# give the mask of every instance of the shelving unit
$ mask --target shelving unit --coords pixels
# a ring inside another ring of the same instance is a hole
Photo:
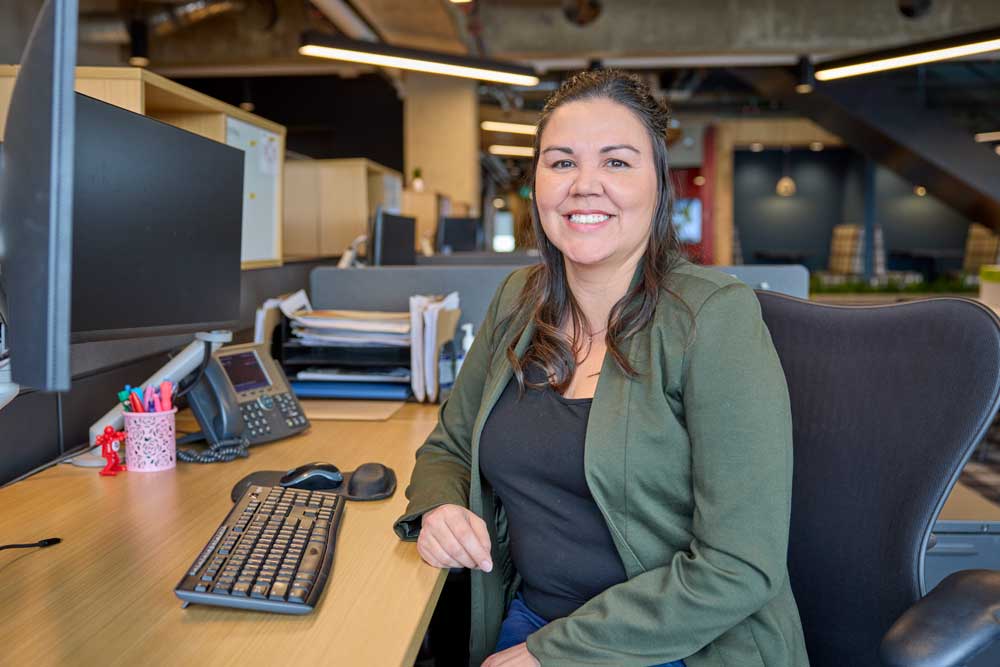
[[[284,161],[286,129],[282,126],[193,90],[141,68],[121,67],[79,67],[76,71],[75,90],[83,94],[245,151],[245,189],[242,248],[242,267],[246,269],[280,266],[282,262],[282,233]],[[18,68],[14,66],[0,66],[0,141],[2,139],[8,108]]]
[[[402,174],[370,160],[359,158],[347,159],[291,160],[286,163],[285,194],[285,233],[284,244],[286,255],[290,258],[340,255],[356,237],[368,233],[368,225],[380,205],[392,212],[399,212],[402,202]]]

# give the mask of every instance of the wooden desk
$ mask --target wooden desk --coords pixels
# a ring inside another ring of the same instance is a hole
[[[331,664],[411,667],[447,574],[422,563],[414,544],[398,541],[391,524],[406,509],[404,492],[412,472],[414,453],[436,422],[436,407],[408,405],[387,422],[314,422],[309,433],[252,449],[250,458],[222,464],[180,464],[176,470],[157,473],[128,472],[112,478],[99,477],[96,470],[59,465],[0,491],[0,543],[20,543],[61,536],[63,543],[46,549],[0,551],[0,663],[13,665],[198,664]],[[286,469],[315,460],[327,460],[348,471],[367,461],[381,461],[396,470],[399,487],[391,500],[347,504],[331,577],[316,612],[303,616],[289,616],[194,605],[183,611],[172,590],[231,507],[230,489],[237,480],[256,469]]]

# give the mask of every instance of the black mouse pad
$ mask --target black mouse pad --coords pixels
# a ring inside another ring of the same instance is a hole
[[[280,479],[288,473],[288,471],[263,470],[251,473],[243,478],[234,485],[231,491],[231,499],[235,503],[250,485],[256,485],[268,487],[280,486]],[[393,469],[386,467],[388,478],[388,486],[385,493],[367,496],[352,495],[348,492],[349,484],[353,471],[342,473],[344,478],[339,485],[326,490],[336,493],[349,500],[360,501],[380,500],[390,497],[394,494],[397,485],[395,473]]]

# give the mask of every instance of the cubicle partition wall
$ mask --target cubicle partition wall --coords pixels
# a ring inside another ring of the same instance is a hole
[[[375,267],[342,269],[334,267],[318,267],[310,273],[310,297],[314,308],[335,309],[368,309],[394,311],[405,311],[409,309],[409,297],[414,294],[445,294],[455,290],[459,292],[462,312],[461,323],[472,322],[477,329],[497,288],[510,273],[522,267],[515,265],[440,265],[408,267]],[[803,266],[726,266],[710,267],[741,279],[754,289],[766,289],[801,298],[808,298],[809,273]]]

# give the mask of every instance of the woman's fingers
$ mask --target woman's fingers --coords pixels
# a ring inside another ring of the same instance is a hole
[[[439,568],[460,566],[460,564],[454,561],[446,551],[441,546],[431,532],[422,531],[418,539],[418,551],[423,559],[430,565]]]
[[[471,539],[474,540],[474,545],[468,550],[475,560],[479,568],[487,572],[492,571],[491,543],[487,528],[485,523],[482,519],[471,512],[467,513],[468,524],[471,534]]]
[[[467,509],[456,505],[445,505],[428,512],[423,518],[420,536],[418,540],[418,551],[426,562],[437,567],[465,567],[473,569],[481,569],[487,572],[492,571],[492,560],[490,556],[490,540],[484,521]]]

